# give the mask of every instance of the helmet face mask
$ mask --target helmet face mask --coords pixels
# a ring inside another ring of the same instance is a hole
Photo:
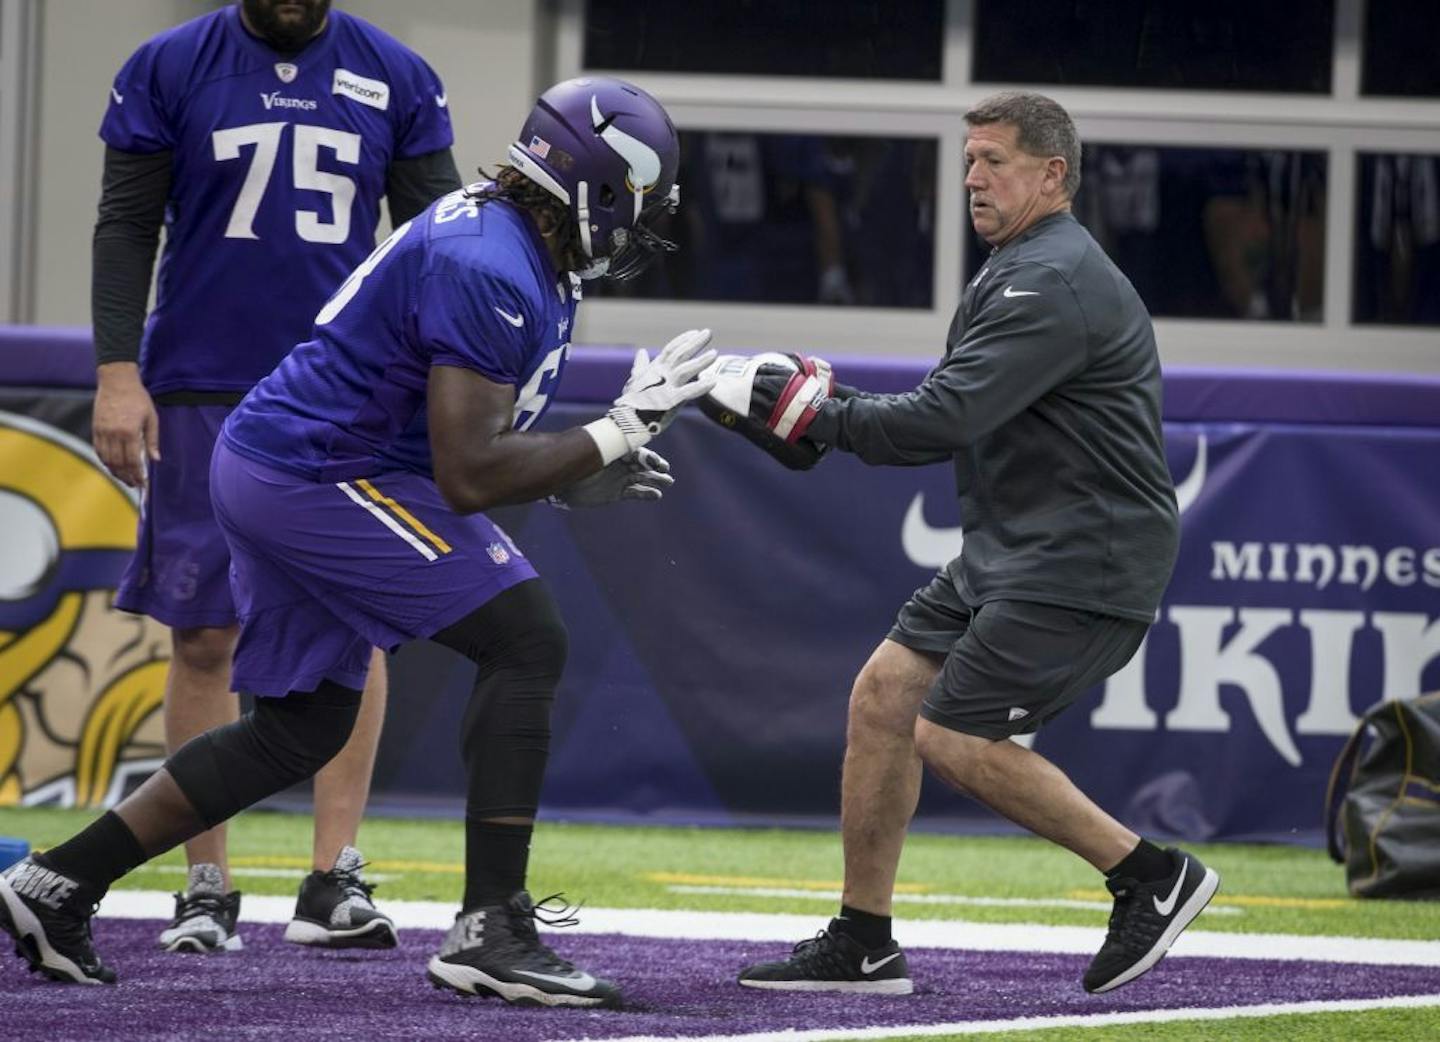
[[[577,226],[581,248],[589,262],[575,271],[582,278],[632,278],[660,253],[674,251],[676,245],[657,234],[652,226],[661,215],[676,211],[679,195],[675,179],[679,157],[678,137],[668,115],[654,98],[635,86],[609,77],[587,77],[558,83],[543,94],[525,122],[519,140],[509,148],[509,158],[517,170],[565,204]]]

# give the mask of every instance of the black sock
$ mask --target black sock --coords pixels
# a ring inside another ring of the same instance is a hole
[[[1134,849],[1114,867],[1104,874],[1109,878],[1123,877],[1134,879],[1142,883],[1149,883],[1169,878],[1175,872],[1175,866],[1169,854],[1164,850],[1142,838]]]
[[[121,818],[112,811],[108,811],[74,836],[36,857],[37,862],[65,876],[104,890],[113,882],[148,860],[135,836]]]
[[[843,933],[859,943],[862,947],[872,950],[882,947],[890,942],[892,917],[876,915],[843,904],[839,916],[832,922],[831,927],[834,932]]]
[[[462,908],[468,912],[480,906],[502,904],[516,892],[524,889],[533,824],[517,825],[482,821],[466,823],[466,882]]]

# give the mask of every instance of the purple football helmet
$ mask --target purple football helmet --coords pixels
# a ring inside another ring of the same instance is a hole
[[[635,275],[659,253],[676,250],[676,245],[655,233],[649,225],[664,212],[673,213],[679,204],[679,188],[675,181],[679,159],[678,137],[672,122],[660,104],[644,90],[615,78],[595,76],[566,80],[544,91],[524,124],[518,141],[508,149],[512,166],[566,204],[578,226],[581,245],[590,262],[578,273],[583,279],[604,275],[623,279]]]

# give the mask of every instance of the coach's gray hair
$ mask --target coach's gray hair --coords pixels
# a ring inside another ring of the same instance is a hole
[[[1081,184],[1081,144],[1074,124],[1067,112],[1054,100],[1036,93],[1012,91],[992,95],[980,101],[964,115],[967,125],[978,126],[999,123],[1014,125],[1017,129],[1017,144],[1025,153],[1044,158],[1059,156],[1067,162],[1063,186],[1068,198],[1073,199]]]

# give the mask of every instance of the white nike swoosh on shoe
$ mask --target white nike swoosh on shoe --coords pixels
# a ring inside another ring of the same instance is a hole
[[[900,957],[901,952],[895,952],[877,961],[872,963],[867,955],[863,958],[860,967],[863,974],[868,975],[872,974],[877,970],[894,960]]]
[[[1039,295],[1039,291],[1028,291],[1014,290],[1012,286],[1007,285],[1003,292],[1003,297],[1010,298],[1033,295]]]
[[[1161,901],[1156,897],[1152,897],[1156,911],[1161,915],[1167,917],[1171,915],[1184,882],[1185,877],[1188,870],[1189,860],[1187,856],[1182,864],[1182,869],[1175,885],[1165,901]]]
[[[516,969],[514,973],[541,981],[559,985],[579,991],[587,991],[593,989],[597,984],[596,978],[585,972],[578,972],[574,975],[563,976]]]
[[[524,325],[524,319],[523,315],[513,315],[496,306],[494,309],[498,314],[513,326],[518,328]]]

